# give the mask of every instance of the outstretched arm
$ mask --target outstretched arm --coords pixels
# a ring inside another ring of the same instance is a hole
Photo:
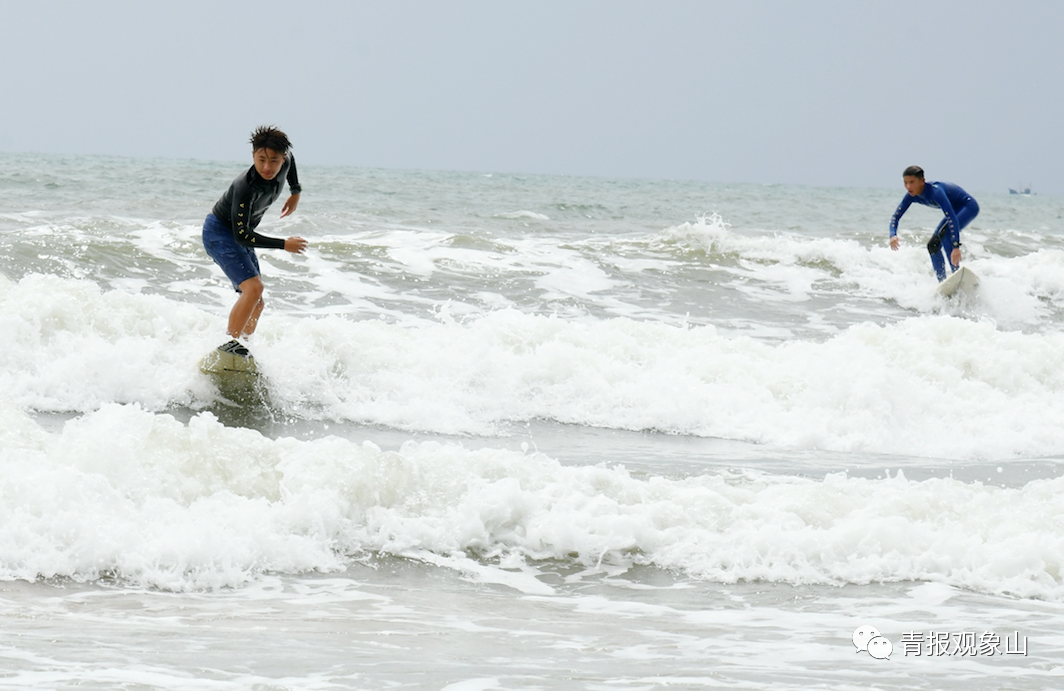
[[[284,245],[284,240],[259,234],[251,228],[253,201],[252,191],[246,181],[238,179],[234,186],[234,192],[232,206],[231,224],[235,241],[240,245],[251,248],[262,248],[281,249]]]
[[[890,223],[890,246],[892,250],[897,250],[899,246],[900,242],[897,236],[898,226],[901,218],[912,203],[912,197],[906,193],[892,217]]]
[[[289,215],[295,211],[300,197],[300,193],[295,193],[290,196],[283,205],[280,217],[283,218]]]
[[[293,236],[284,240],[284,249],[289,252],[294,253],[303,253],[308,245],[307,241],[301,237]]]
[[[301,186],[299,182],[296,164],[294,156],[289,153],[289,168],[286,179],[290,189],[291,195],[286,201],[282,208],[280,217],[283,218],[295,212],[301,192]]]

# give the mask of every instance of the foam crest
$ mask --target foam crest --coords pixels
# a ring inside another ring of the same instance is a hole
[[[882,479],[861,479],[833,473],[819,480],[740,471],[676,477],[634,475],[622,467],[561,465],[546,455],[488,448],[472,450],[453,444],[407,442],[398,452],[333,437],[306,441],[266,438],[252,431],[224,427],[208,413],[187,424],[131,406],[112,405],[69,423],[57,434],[42,433],[28,417],[10,409],[0,459],[0,578],[110,578],[172,590],[238,586],[267,572],[334,571],[365,555],[386,554],[422,559],[529,592],[550,590],[535,578],[535,565],[544,561],[616,568],[651,565],[721,582],[760,580],[801,584],[931,580],[992,593],[1061,600],[1063,543],[1056,530],[1064,479],[1037,480],[1013,489],[942,479],[912,482],[900,474]]]
[[[526,219],[540,221],[549,221],[550,218],[544,214],[527,210],[517,210],[519,211],[507,212],[497,214],[497,217],[512,220],[519,220]]]
[[[663,243],[696,248],[710,255],[719,254],[726,254],[734,249],[734,237],[729,231],[730,224],[724,220],[720,214],[713,213],[699,216],[695,222],[688,222],[668,228],[660,233],[656,239]]]
[[[687,328],[621,319],[582,324],[504,310],[475,319],[407,328],[375,322],[318,321],[267,345],[263,356],[288,353],[311,369],[305,374],[275,371],[276,397],[294,406],[313,402],[346,419],[404,429],[452,433],[491,434],[499,423],[536,419],[629,430],[647,429],[749,441],[788,448],[814,448],[960,458],[989,458],[1059,454],[1064,447],[1064,432],[1055,421],[1064,418],[1064,381],[1052,355],[1064,346],[1064,336],[997,331],[992,324],[950,317],[920,317],[893,326],[858,325],[825,342],[796,341],[770,345],[747,338],[722,337],[712,326]]]
[[[870,243],[852,237],[763,230],[736,230],[718,214],[710,214],[665,230],[646,239],[648,248],[684,253],[706,253],[711,268],[724,272],[724,284],[760,302],[806,303],[819,296],[835,296],[833,300],[851,301],[855,298],[892,301],[903,308],[925,314],[941,313],[989,318],[1004,329],[1058,328],[1064,318],[1064,252],[1053,247],[1030,250],[1012,240],[1014,234],[1006,233],[1009,253],[1002,254],[999,234],[966,230],[964,264],[979,274],[982,288],[973,300],[947,302],[936,294],[922,232],[901,232],[901,251],[890,251],[885,241]],[[874,313],[875,304],[864,304],[861,309]]]
[[[1064,376],[1055,361],[1064,348],[1064,334],[1000,331],[991,322],[944,316],[916,317],[885,326],[862,322],[824,341],[791,340],[774,343],[722,334],[714,326],[681,326],[622,318],[577,322],[505,309],[459,320],[442,311],[437,321],[415,320],[400,324],[333,316],[306,318],[271,313],[252,345],[268,384],[269,402],[277,414],[313,419],[332,418],[411,431],[491,435],[510,423],[539,419],[605,428],[647,430],[756,442],[774,447],[974,459],[1051,456],[1064,451]],[[102,290],[90,282],[34,276],[0,287],[0,335],[6,356],[0,383],[6,397],[24,409],[89,412],[110,403],[135,403],[158,412],[174,406],[202,409],[211,406],[217,392],[194,363],[218,341],[223,316],[157,296]]]
[[[0,287],[0,342],[4,346],[5,362],[0,371],[0,386],[7,397],[27,408],[52,411],[86,411],[109,402],[137,402],[158,410],[173,404],[191,404],[211,398],[209,385],[198,377],[195,360],[208,349],[212,332],[216,340],[223,331],[219,317],[194,306],[167,300],[161,296],[136,294],[118,290],[103,290],[93,282],[33,274]]]

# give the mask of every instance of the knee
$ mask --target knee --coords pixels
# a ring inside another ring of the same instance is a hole
[[[262,303],[262,296],[264,292],[264,287],[260,278],[256,276],[248,279],[241,283],[239,287],[242,294],[247,298],[258,303]]]
[[[927,249],[931,255],[935,255],[939,253],[942,248],[942,243],[941,238],[937,233],[927,242]]]

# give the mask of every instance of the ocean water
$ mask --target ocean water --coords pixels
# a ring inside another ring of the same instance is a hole
[[[221,341],[234,294],[199,242],[202,219],[244,163],[0,154],[0,689],[450,689],[1058,689],[1064,679],[1064,199],[977,192],[983,212],[964,235],[965,262],[982,280],[974,295],[939,298],[924,243],[938,216],[915,207],[903,219],[901,252],[888,250],[886,225],[904,189],[843,189],[300,166],[303,200],[289,219],[271,209],[260,231],[309,239],[307,255],[260,251],[268,306],[251,345],[265,382],[255,400],[229,401],[195,366]]]

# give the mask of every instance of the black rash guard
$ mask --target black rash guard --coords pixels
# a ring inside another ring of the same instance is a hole
[[[268,207],[280,196],[286,180],[293,195],[301,193],[294,157],[289,153],[277,175],[271,180],[266,180],[260,176],[253,165],[244,173],[238,176],[214,206],[212,212],[221,222],[232,230],[235,241],[242,246],[254,248],[284,249],[285,239],[269,237],[254,232]]]

